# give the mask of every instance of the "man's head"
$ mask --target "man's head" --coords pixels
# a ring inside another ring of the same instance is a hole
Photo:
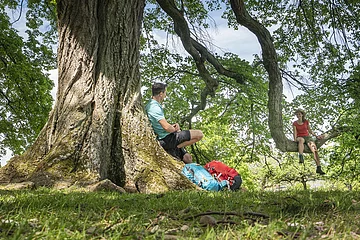
[[[161,93],[165,93],[166,91],[166,89],[167,85],[163,83],[157,82],[158,83],[154,83],[152,86],[152,96],[156,96],[160,94]]]
[[[166,89],[167,85],[163,83],[154,83],[152,86],[152,98],[160,103],[165,99],[166,95]]]

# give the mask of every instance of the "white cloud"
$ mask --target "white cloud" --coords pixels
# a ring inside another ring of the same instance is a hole
[[[260,45],[255,35],[245,28],[240,26],[239,30],[229,29],[226,23],[223,19],[217,19],[217,23],[216,27],[207,30],[206,36],[201,36],[202,40],[211,52],[215,52],[221,55],[226,52],[230,52],[240,55],[238,56],[250,62],[254,59],[254,54],[260,54],[261,50]],[[168,35],[162,31],[153,32],[155,39],[160,43],[158,44],[163,44],[169,47],[171,51],[175,51],[183,55],[188,55],[188,54],[183,47],[179,37],[172,35]]]
[[[231,52],[239,55],[239,57],[244,59],[248,61],[253,61],[253,54],[260,54],[260,46],[255,35],[246,29],[245,28],[241,28],[238,30],[229,29],[227,26],[222,26],[214,32],[210,33],[213,40],[213,44],[218,47],[217,52]]]

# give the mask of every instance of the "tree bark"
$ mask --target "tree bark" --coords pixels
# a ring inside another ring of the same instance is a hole
[[[145,0],[119,1],[81,0],[77,1],[67,0],[57,0],[59,41],[58,52],[58,69],[59,73],[57,99],[48,121],[33,146],[22,155],[12,159],[0,172],[0,181],[15,181],[34,180],[40,185],[51,185],[51,182],[62,179],[85,180],[96,180],[109,179],[117,185],[135,189],[141,192],[160,192],[172,189],[181,189],[193,187],[180,172],[181,164],[169,157],[157,142],[143,110],[140,88],[139,57],[140,52],[139,41]],[[49,181],[40,184],[40,176],[47,176]]]

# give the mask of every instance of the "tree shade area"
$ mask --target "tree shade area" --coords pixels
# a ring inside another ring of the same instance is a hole
[[[284,184],[299,185],[307,189],[309,181],[320,179],[315,172],[315,165],[309,148],[305,148],[305,164],[298,164],[298,147],[293,137],[294,110],[304,108],[313,132],[323,137],[316,141],[322,165],[326,171],[325,182],[349,188],[359,187],[360,129],[359,117],[360,109],[359,20],[356,14],[360,9],[358,1],[261,1],[231,0],[227,2],[215,1],[134,0],[132,5],[127,5],[126,1],[74,1],[66,0],[53,1],[41,0],[23,1],[7,0],[0,5],[1,30],[0,93],[0,151],[8,148],[19,154],[0,170],[0,182],[10,182],[30,180],[39,185],[51,186],[58,180],[94,180],[108,179],[120,186],[142,192],[158,192],[192,187],[180,173],[181,164],[165,153],[156,141],[143,108],[150,96],[152,82],[168,83],[168,96],[164,103],[167,120],[173,123],[178,122],[183,129],[201,129],[204,134],[203,140],[188,148],[195,161],[202,164],[216,158],[235,168],[241,173],[248,188],[270,188]],[[254,53],[254,59],[250,62],[230,49],[227,53],[217,51],[206,33],[218,24],[211,16],[219,12],[231,31],[246,30],[255,36],[261,48],[261,54]],[[26,18],[28,39],[21,38],[12,26],[8,12],[23,8],[27,8]],[[50,115],[52,83],[44,72],[54,67],[57,56],[58,89],[56,102]],[[284,94],[284,87],[296,93],[293,99]],[[160,33],[166,35],[165,44],[156,36]],[[58,45],[57,55],[50,48],[56,41]],[[181,44],[181,48],[172,48],[176,44]]]

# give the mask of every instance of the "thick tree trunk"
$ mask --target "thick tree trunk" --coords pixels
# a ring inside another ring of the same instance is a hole
[[[34,145],[22,156],[14,158],[0,174],[2,180],[17,181],[37,178],[34,176],[50,176],[48,180],[69,179],[86,179],[95,180],[108,179],[120,186],[136,187],[140,192],[159,192],[179,188],[187,188],[191,186],[179,172],[181,165],[170,158],[157,143],[143,111],[140,90],[139,57],[139,45],[140,31],[145,0],[119,1],[113,0],[109,1],[91,0],[74,1],[70,0],[57,0],[59,38],[58,57],[59,80],[56,104],[46,125]]]

